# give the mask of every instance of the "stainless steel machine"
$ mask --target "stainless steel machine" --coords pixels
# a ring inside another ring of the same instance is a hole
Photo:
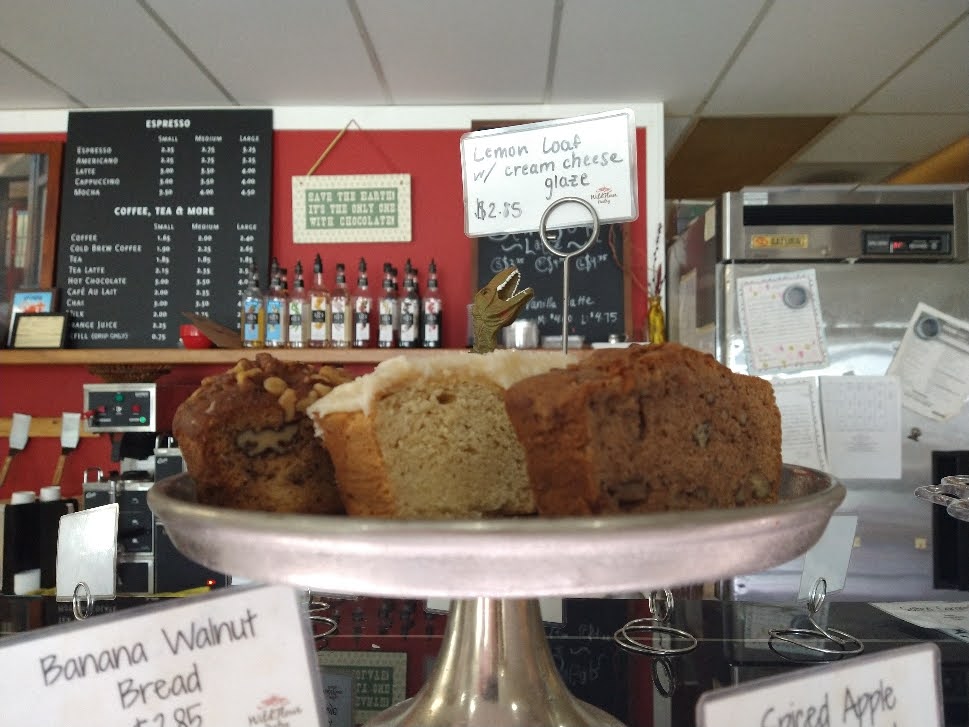
[[[83,507],[87,508],[116,503],[119,509],[118,533],[117,590],[122,593],[166,593],[202,586],[219,587],[229,585],[229,576],[208,569],[181,554],[173,545],[163,522],[152,514],[147,501],[148,492],[158,480],[183,472],[184,465],[176,442],[169,436],[157,434],[157,386],[153,383],[84,384],[83,391],[88,430],[112,437],[112,460],[119,463],[119,470],[106,475],[96,468],[86,471],[83,486]],[[89,473],[97,474],[88,480]]]
[[[966,185],[947,186],[853,186],[744,189],[724,195],[682,231],[668,250],[667,305],[670,338],[709,352],[736,372],[750,373],[750,355],[743,328],[764,321],[744,320],[744,315],[758,315],[751,306],[741,312],[738,292],[747,278],[797,271],[813,271],[827,356],[823,363],[769,377],[884,376],[920,302],[962,321],[969,320],[969,196]],[[901,478],[843,478],[849,494],[838,512],[857,515],[858,523],[844,590],[832,598],[850,600],[964,599],[967,595],[940,574],[938,545],[944,540],[933,528],[932,506],[913,498],[914,487],[934,482],[933,462],[945,461],[947,453],[969,450],[969,405],[942,421],[901,409]],[[739,600],[794,600],[798,591],[801,563],[795,561],[767,572],[739,576],[721,584],[724,597]]]

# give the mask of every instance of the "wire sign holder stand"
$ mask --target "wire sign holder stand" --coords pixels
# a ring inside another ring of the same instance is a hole
[[[563,259],[562,326],[562,347],[563,353],[568,353],[569,293],[570,263],[572,258],[586,251],[598,238],[600,224],[598,214],[591,204],[582,198],[574,197],[564,197],[556,200],[549,205],[542,215],[538,232],[544,247],[552,254]],[[584,244],[570,252],[558,250],[553,244],[557,238],[550,238],[547,231],[547,226],[549,218],[556,208],[569,203],[574,203],[585,207],[591,216],[591,231],[588,239]]]
[[[691,652],[697,648],[698,640],[694,635],[684,630],[673,627],[670,623],[674,605],[674,596],[669,588],[663,590],[661,599],[658,591],[651,592],[648,601],[651,617],[634,619],[621,627],[614,634],[614,641],[623,649],[637,653],[663,657],[682,655]],[[635,637],[647,634],[660,637],[651,643],[647,643]]]
[[[783,642],[795,647],[826,656],[841,657],[858,655],[864,651],[864,644],[857,638],[837,629],[823,627],[817,623],[816,618],[826,598],[827,583],[824,578],[818,578],[814,584],[809,595],[807,605],[809,613],[808,620],[813,628],[796,628],[774,629],[770,631],[769,646],[777,652],[774,642]]]
[[[939,484],[918,487],[914,493],[917,498],[946,507],[947,514],[958,520],[969,521],[969,475],[951,475],[942,477]]]

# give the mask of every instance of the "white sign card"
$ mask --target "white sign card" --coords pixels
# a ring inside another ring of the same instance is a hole
[[[950,316],[921,302],[917,306],[899,347],[888,369],[888,373],[900,376],[902,383],[902,400],[905,407],[932,420],[943,421],[958,414],[969,398],[969,322]]]
[[[787,675],[764,678],[702,694],[696,705],[696,720],[698,727],[761,727],[765,725],[842,725],[846,727],[943,727],[939,649],[934,643],[926,643],[853,658],[842,662],[822,664]]]
[[[777,372],[792,372],[827,367],[828,355],[822,328],[821,305],[815,270],[811,268],[800,271],[747,277],[737,280],[738,313],[747,353],[749,373],[755,375]]]
[[[284,586],[233,589],[118,612],[0,640],[0,695],[4,724],[100,727],[111,725],[129,727],[287,724],[291,727],[316,727],[324,723],[320,682],[308,617],[299,590]]]
[[[798,465],[822,471],[828,471],[828,464],[825,451],[819,389],[815,377],[798,377],[794,378],[772,380],[776,402],[781,414],[782,434],[782,459],[785,463]]]
[[[469,238],[538,230],[546,210],[556,200],[573,197],[587,201],[595,210],[600,223],[628,221],[638,217],[637,155],[633,111],[623,110],[465,133],[460,142],[465,211],[465,231]],[[549,215],[546,227],[551,229],[591,224],[588,208],[578,204],[561,204]]]
[[[800,601],[808,599],[818,579],[825,579],[825,594],[832,594],[844,588],[855,536],[858,518],[856,515],[834,515],[830,519],[818,542],[806,552],[800,581],[798,597]]]
[[[969,634],[969,602],[943,602],[909,601],[907,602],[893,602],[871,603],[871,605],[895,617],[922,628],[943,630],[949,633]]]
[[[88,596],[95,600],[112,599],[116,596],[116,567],[117,563],[119,504],[114,503],[86,509],[59,518],[55,575],[56,597],[58,601],[72,601],[77,588],[77,596],[85,605]]]
[[[325,700],[326,720],[325,727],[353,727],[354,723],[353,714],[353,675],[350,670],[331,667],[320,667],[320,673],[323,695]]]
[[[853,479],[899,479],[902,475],[901,448],[902,437],[901,416],[901,392],[898,378],[894,376],[848,376],[820,377],[821,397],[826,449],[832,474],[838,478]]]

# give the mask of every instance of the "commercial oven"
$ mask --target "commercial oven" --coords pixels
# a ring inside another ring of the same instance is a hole
[[[918,308],[969,323],[969,196],[966,185],[924,186],[839,186],[745,188],[719,197],[678,235],[668,250],[667,311],[670,338],[707,351],[736,372],[761,374],[772,381],[843,376],[885,377]],[[932,483],[934,453],[969,450],[969,406],[940,418],[900,406],[899,442],[901,465],[899,476],[864,477],[864,466],[850,478],[840,477],[849,492],[838,513],[858,516],[844,589],[835,598],[866,601],[966,598],[938,575],[934,559],[933,507],[913,497],[914,487]],[[752,306],[740,293],[754,289],[753,281],[794,280],[782,294],[792,306],[814,304],[824,356],[812,364],[764,369],[751,345],[751,330],[773,323],[756,318],[772,308]],[[803,558],[763,573],[739,575],[721,584],[723,596],[738,600],[789,600],[797,596]],[[923,328],[934,334],[939,324],[928,316]],[[870,471],[878,471],[883,463],[872,461]],[[969,329],[954,328],[960,336]]]

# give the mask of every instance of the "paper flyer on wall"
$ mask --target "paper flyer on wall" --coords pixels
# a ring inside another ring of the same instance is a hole
[[[782,433],[782,458],[783,462],[828,472],[828,463],[825,449],[819,390],[816,377],[798,377],[789,379],[773,379],[771,382],[774,388],[776,402],[781,413]]]
[[[901,406],[900,385],[896,376],[880,376],[820,377],[822,414],[825,437],[825,443],[831,474],[844,479],[900,478],[902,474],[901,449]]]
[[[746,349],[749,372],[755,375],[778,372],[793,372],[827,367],[828,355],[823,331],[820,298],[815,269],[805,270],[748,277],[737,281],[738,312]]]
[[[943,421],[958,414],[969,398],[969,322],[953,317],[920,301],[914,311],[900,345],[886,373],[900,377],[903,406],[930,419]]]

